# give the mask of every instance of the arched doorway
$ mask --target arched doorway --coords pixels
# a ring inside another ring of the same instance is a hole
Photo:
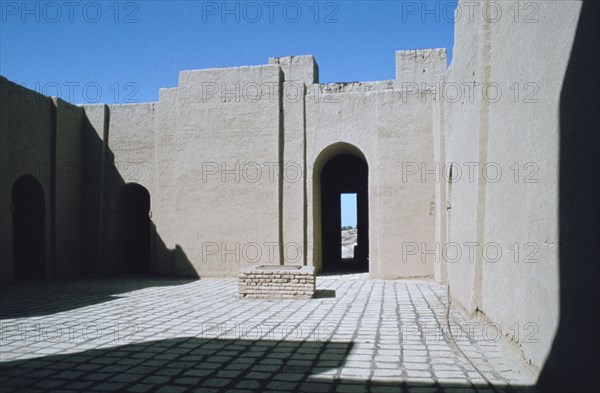
[[[111,218],[112,247],[114,267],[117,273],[128,274],[141,274],[150,272],[150,245],[151,229],[149,213],[150,209],[150,195],[147,189],[137,183],[129,183],[120,187],[117,192],[113,206]]]
[[[320,222],[322,270],[326,272],[369,272],[369,230],[368,207],[368,164],[357,148],[343,149],[339,154],[335,154],[325,162],[320,173],[319,182],[320,189],[319,198],[314,201],[320,205],[318,211],[320,215],[316,221],[316,226]],[[350,244],[351,249],[349,253],[343,252],[349,246],[343,243],[342,237],[346,236],[346,231],[342,232],[343,221],[342,217],[348,213],[342,211],[343,194],[355,195],[356,205],[356,225],[352,232],[355,245]]]
[[[31,175],[24,175],[17,179],[12,188],[13,228],[14,274],[16,279],[27,279],[42,278],[46,277],[45,254],[45,212],[44,191],[39,181]]]

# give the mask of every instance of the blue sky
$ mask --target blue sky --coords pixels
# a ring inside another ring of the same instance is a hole
[[[450,57],[453,44],[453,12],[456,1],[253,1],[249,2],[197,1],[16,1],[0,0],[0,74],[11,80],[48,95],[55,95],[74,103],[120,103],[157,101],[159,88],[176,86],[179,70],[266,64],[268,57],[307,54],[314,54],[320,67],[320,82],[385,80],[395,78],[394,50],[446,46]]]
[[[356,194],[350,193],[341,194],[341,205],[342,219],[341,226],[349,226],[356,227],[357,221],[357,215]]]

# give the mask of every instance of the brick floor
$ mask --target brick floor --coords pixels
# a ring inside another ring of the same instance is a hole
[[[141,392],[290,392],[294,391],[317,392],[459,392],[528,391],[532,377],[520,360],[503,342],[486,336],[486,330],[455,310],[451,314],[451,325],[458,344],[495,385],[489,387],[447,337],[445,325],[446,287],[428,281],[394,281],[370,280],[363,274],[318,277],[317,298],[308,300],[238,300],[237,280],[221,279],[184,280],[147,278],[18,283],[0,291],[0,391]]]

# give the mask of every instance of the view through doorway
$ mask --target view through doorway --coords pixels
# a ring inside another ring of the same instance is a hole
[[[341,257],[343,261],[353,261],[358,247],[357,240],[357,193],[340,193],[340,204],[341,208],[340,212],[341,220]]]
[[[342,153],[333,157],[326,162],[321,173],[320,182],[320,207],[322,238],[322,271],[327,272],[369,272],[368,205],[368,167],[366,161],[361,157],[351,154]]]

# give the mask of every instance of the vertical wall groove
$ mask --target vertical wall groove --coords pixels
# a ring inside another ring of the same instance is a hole
[[[303,122],[303,246],[302,250],[303,254],[303,265],[307,266],[308,242],[308,221],[307,179],[308,174],[307,167],[307,143],[306,120],[306,94],[307,90],[305,84],[303,84],[302,104],[303,106],[302,110]]]
[[[482,305],[483,269],[484,258],[483,255],[485,236],[485,216],[487,185],[487,181],[483,175],[483,169],[487,162],[488,156],[489,128],[489,120],[490,104],[489,100],[481,99],[480,116],[479,149],[479,159],[478,159],[480,171],[478,180],[476,222],[476,239],[478,251],[476,255],[474,270],[471,311],[481,310]],[[491,80],[491,22],[483,18],[482,31],[483,40],[482,45],[481,64],[482,86],[488,86]]]
[[[101,251],[101,260],[104,265],[100,270],[105,273],[109,272],[106,267],[110,260],[109,250],[106,249],[106,231],[109,229],[105,227],[106,204],[105,204],[106,194],[105,196],[106,188],[105,184],[106,182],[106,157],[108,153],[109,145],[109,129],[110,115],[108,105],[103,105],[104,116],[103,123],[103,141],[101,161],[100,186],[100,198],[99,215],[100,225],[99,244],[99,248]]]
[[[50,191],[49,195],[50,217],[50,257],[51,271],[50,276],[54,279],[56,276],[57,247],[56,240],[56,203],[57,159],[57,130],[58,126],[57,121],[57,107],[58,103],[56,98],[54,98],[50,107],[51,138],[50,155]]]
[[[284,152],[285,138],[283,95],[284,74],[282,70],[280,70],[279,79],[279,89],[278,93],[279,103],[279,124],[278,157],[278,216],[279,254],[279,264],[284,265],[284,251],[283,218],[283,207],[284,203],[283,199],[284,175]]]

